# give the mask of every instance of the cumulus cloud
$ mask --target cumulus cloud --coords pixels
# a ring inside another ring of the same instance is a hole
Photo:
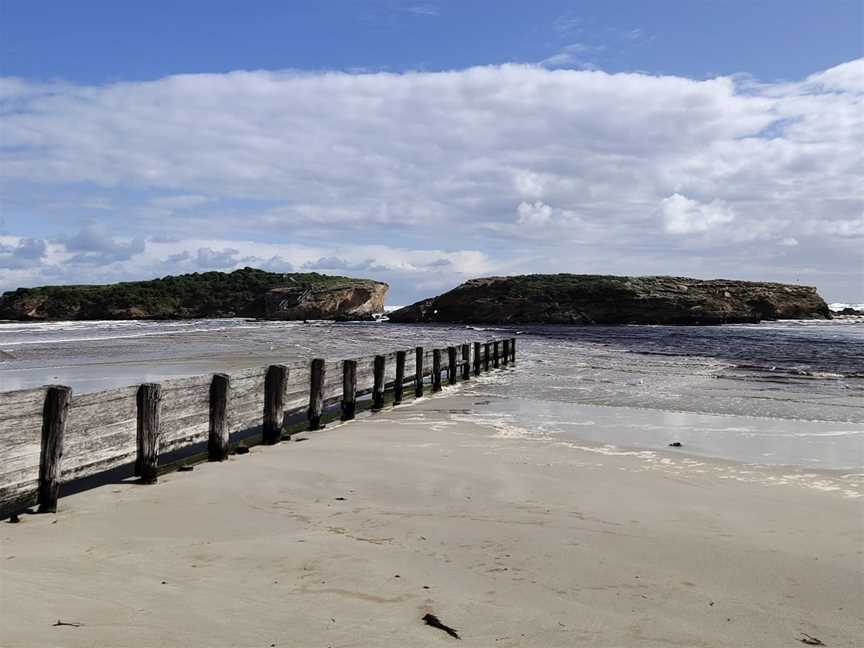
[[[127,239],[115,238],[107,225],[93,222],[82,226],[78,232],[64,241],[65,247],[68,252],[78,253],[69,258],[70,263],[91,264],[107,264],[129,260],[134,256],[144,252],[146,244],[144,237],[137,237],[131,240]]]
[[[235,257],[239,254],[239,250],[231,248],[216,250],[202,247],[197,250],[196,264],[199,268],[206,269],[223,269],[235,266],[239,262]]]
[[[660,209],[664,222],[665,231],[671,234],[688,234],[705,232],[715,228],[732,222],[735,217],[734,213],[724,201],[715,200],[707,204],[703,204],[676,193],[662,200]]]
[[[541,201],[536,201],[532,203],[522,202],[517,206],[517,224],[531,229],[535,231],[546,232],[550,231],[552,227],[571,226],[578,223],[578,216],[570,211],[553,207]]]
[[[23,238],[6,244],[0,237],[0,268],[11,269],[17,269],[38,266],[41,261],[46,254],[47,248],[47,244],[44,240],[31,238]]]
[[[864,110],[864,60],[855,60],[792,83],[762,84],[740,78],[693,79],[517,65],[491,66],[437,73],[241,72],[179,75],[148,82],[122,82],[96,86],[0,80],[0,116],[4,123],[4,147],[0,153],[0,189],[4,203],[56,211],[37,238],[57,242],[66,258],[69,281],[102,276],[105,263],[118,273],[153,272],[154,258],[165,269],[170,255],[190,254],[175,263],[196,267],[199,247],[212,250],[201,262],[224,263],[250,258],[297,267],[337,256],[350,264],[372,260],[371,271],[406,280],[419,294],[432,259],[448,259],[455,269],[438,275],[451,282],[471,273],[529,271],[661,272],[762,277],[771,265],[759,243],[768,240],[776,254],[798,254],[800,266],[834,274],[803,273],[812,281],[840,287],[854,285],[851,268],[860,266],[860,253],[849,243],[861,235]],[[99,196],[112,196],[100,209],[100,230],[89,225],[75,235],[57,223],[81,223],[85,202]],[[48,271],[25,274],[0,274],[0,285],[51,278]],[[8,233],[22,237],[23,213],[6,217]],[[366,251],[377,246],[386,259],[371,253],[336,253],[349,242]],[[36,266],[54,268],[51,244]],[[790,280],[803,274],[789,261],[783,271]],[[310,254],[286,254],[289,240]],[[575,241],[586,248],[577,256],[571,252]],[[585,55],[573,42],[570,55]],[[577,27],[566,22],[569,41]],[[465,262],[479,253],[483,263]],[[778,244],[795,238],[797,246]]]

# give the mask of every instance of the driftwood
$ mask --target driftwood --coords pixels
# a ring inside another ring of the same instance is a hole
[[[453,628],[444,624],[434,614],[428,613],[422,618],[426,625],[427,625],[443,631],[455,639],[461,639],[457,631]]]

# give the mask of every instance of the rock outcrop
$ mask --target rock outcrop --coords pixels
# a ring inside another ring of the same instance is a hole
[[[349,284],[307,288],[295,287],[283,287],[271,289],[265,296],[264,307],[264,318],[271,319],[295,320],[302,319],[367,320],[384,312],[384,301],[388,288],[387,284],[370,281],[356,281]]]
[[[487,278],[471,280],[444,294],[389,313],[390,321],[408,323],[432,322],[482,324],[640,324],[707,325],[730,323],[752,323],[764,320],[789,319],[831,319],[829,308],[813,287],[771,283],[725,280],[701,280],[678,277],[626,277],[591,275],[556,274]]]
[[[223,317],[246,317],[284,319],[368,319],[383,312],[384,298],[388,289],[387,284],[368,280],[308,273],[271,273],[249,267],[229,273],[212,272],[170,276],[154,280],[103,285],[51,286],[19,289],[0,295],[0,319],[29,321],[215,318]]]

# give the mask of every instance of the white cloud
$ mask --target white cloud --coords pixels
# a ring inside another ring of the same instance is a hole
[[[860,238],[864,237],[864,215],[858,218],[829,220],[825,219],[810,221],[808,224],[808,228],[811,232],[827,236],[843,238]]]
[[[585,56],[593,52],[598,52],[603,50],[605,46],[597,45],[592,45],[584,43],[572,43],[561,48],[559,52],[541,61],[539,64],[548,69],[565,69],[570,68],[584,70],[594,70],[598,69],[595,64],[585,59]]]
[[[430,3],[420,3],[418,4],[413,4],[402,8],[403,11],[417,15],[424,16],[436,17],[440,15],[440,10],[437,5]]]
[[[578,216],[574,213],[565,209],[555,208],[541,201],[537,201],[532,203],[522,202],[517,206],[517,224],[532,229],[532,235],[536,235],[538,227],[542,233],[544,228],[573,225],[578,223]]]
[[[38,266],[46,255],[47,245],[44,240],[29,238],[10,240],[8,244],[3,241],[4,237],[0,237],[0,269],[12,270]]]
[[[760,243],[796,239],[795,253],[812,268],[851,267],[860,256],[852,244],[861,234],[864,109],[864,60],[855,60],[794,83],[762,84],[728,78],[705,80],[516,65],[492,66],[437,73],[317,73],[252,71],[174,76],[147,82],[125,82],[96,86],[0,79],[0,115],[3,125],[0,177],[6,235],[46,241],[45,255],[28,261],[32,266],[0,270],[0,285],[145,274],[172,255],[189,255],[163,267],[196,269],[199,249],[238,251],[219,262],[249,258],[297,267],[331,258],[379,268],[420,288],[436,266],[442,282],[491,271],[692,272],[758,276],[771,266]],[[92,231],[88,206],[98,207],[100,231]],[[576,257],[570,248],[575,239],[589,247]],[[58,253],[67,260],[65,273],[55,270]],[[285,253],[290,240],[305,253]],[[770,245],[775,253],[788,253],[787,245]],[[800,274],[789,267],[788,280]]]
[[[706,204],[697,202],[677,193],[661,200],[660,210],[664,223],[664,228],[667,233],[678,235],[685,234],[702,233],[732,222],[735,218],[734,213],[724,201],[716,200]]]
[[[520,203],[517,209],[518,217],[518,223],[521,225],[527,225],[540,226],[549,224],[552,217],[552,208],[542,202],[529,203],[524,202]]]
[[[156,207],[168,209],[187,209],[209,203],[212,200],[206,196],[200,195],[169,195],[167,196],[162,196],[151,199],[150,203]]]

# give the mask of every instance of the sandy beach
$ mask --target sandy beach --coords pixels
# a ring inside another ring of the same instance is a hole
[[[809,635],[832,647],[855,646],[864,634],[864,500],[836,491],[827,492],[782,477],[782,469],[749,468],[673,455],[615,452],[521,438],[502,438],[493,428],[464,421],[470,397],[457,394],[412,404],[271,447],[256,447],[247,455],[163,476],[155,487],[119,482],[63,498],[57,515],[24,515],[20,524],[0,524],[0,622],[3,646],[189,646],[214,647],[333,646],[796,646]],[[429,612],[460,633],[461,642],[420,620]]]

